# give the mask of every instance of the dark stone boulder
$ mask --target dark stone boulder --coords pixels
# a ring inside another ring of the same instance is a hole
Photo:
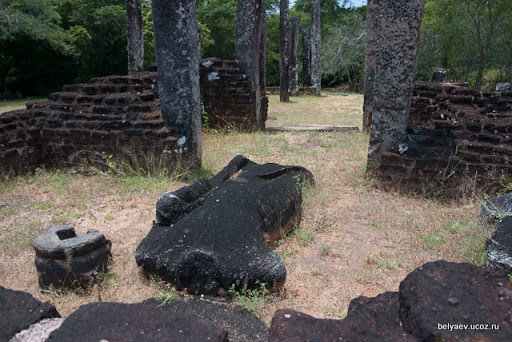
[[[143,304],[151,305],[172,313],[178,313],[193,314],[218,326],[221,326],[227,329],[229,333],[229,340],[232,342],[268,342],[268,328],[263,321],[262,321],[249,311],[234,303],[222,298],[210,296],[198,297],[200,296],[180,296],[162,305],[162,301],[158,299],[150,299],[143,302]]]
[[[157,204],[157,218],[151,230],[137,248],[135,257],[138,265],[145,271],[156,275],[182,289],[192,293],[216,294],[221,290],[227,290],[234,284],[237,290],[245,286],[249,289],[258,288],[262,282],[269,288],[276,288],[282,285],[286,278],[286,270],[284,262],[281,257],[273,253],[267,244],[276,241],[294,227],[300,219],[302,196],[302,183],[313,182],[313,174],[301,167],[270,164],[259,165],[241,156],[237,155],[221,172],[210,180],[200,179],[190,186],[164,194]]]
[[[57,330],[53,331],[47,341],[51,342],[88,341],[160,341],[228,341],[228,335],[227,331],[195,316],[187,314],[172,314],[151,306],[142,304],[104,303],[93,303],[82,306],[68,317]]]
[[[30,294],[25,292],[10,290],[0,286],[0,341],[7,341],[19,332],[28,328],[33,324],[37,323],[46,318],[58,318],[60,315],[55,307],[51,304],[38,301]]]
[[[306,314],[287,309],[281,309],[276,311],[273,317],[269,333],[269,342],[298,342],[305,341],[326,342],[337,341],[340,339],[343,328],[343,324],[341,320],[325,319],[318,319]]]
[[[422,341],[508,341],[512,335],[512,283],[506,278],[487,268],[464,263],[450,263],[442,260],[425,264],[412,272],[401,282],[399,291],[400,317],[404,330]]]
[[[499,197],[498,197],[481,202],[481,221],[492,223],[496,220],[500,220],[505,217],[512,215],[512,192]]]
[[[36,253],[35,262],[39,278],[39,283],[41,287],[47,287],[51,285],[56,288],[69,287],[67,288],[85,287],[96,278],[98,274],[107,270],[108,263],[110,256],[111,242],[106,239],[104,235],[95,229],[90,229],[85,235],[77,235],[72,226],[55,226],[37,235],[32,242]]]
[[[351,300],[346,317],[343,321],[343,329],[346,333],[351,332],[349,340],[356,340],[361,338],[359,336],[367,335],[365,341],[371,340],[372,337],[374,341],[415,341],[416,339],[402,330],[400,322],[399,313],[400,305],[398,299],[399,297],[398,292],[386,292],[372,298],[361,296]]]
[[[504,276],[508,274],[512,274],[512,216],[508,216],[504,218],[494,226],[495,230],[486,242],[487,250],[487,266]]]
[[[399,318],[399,311],[398,292],[387,292],[374,298],[362,297],[355,298],[350,303],[347,316],[344,320],[317,319],[308,315],[290,310],[278,310],[273,318],[269,334],[269,342],[289,342],[312,341],[324,342],[337,341],[373,341],[377,342],[384,341],[394,342],[399,341],[417,341],[414,337],[401,330]]]

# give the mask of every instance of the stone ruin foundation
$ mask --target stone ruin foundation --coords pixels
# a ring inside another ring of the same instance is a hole
[[[64,86],[62,91],[50,94],[48,102],[28,103],[26,109],[0,114],[0,177],[7,177],[25,173],[43,165],[50,166],[64,164],[79,166],[92,164],[100,166],[105,164],[104,156],[112,154],[117,158],[131,160],[135,157],[145,157],[153,155],[157,158],[163,158],[171,167],[176,162],[179,149],[179,137],[173,130],[166,127],[161,115],[157,69],[153,65],[149,71],[126,76],[109,76],[93,78],[87,83]],[[256,125],[255,104],[251,97],[249,83],[239,69],[236,61],[228,61],[216,59],[207,59],[200,62],[201,101],[207,113],[207,124],[217,128],[229,125],[244,130],[251,130]],[[261,117],[266,120],[268,98],[262,92],[261,97]]]
[[[420,31],[424,0],[409,1],[369,0],[367,16],[368,30],[366,55],[365,100],[363,108],[363,126],[371,132],[368,153],[368,173],[377,178],[381,187],[424,193],[436,193],[445,196],[455,196],[477,190],[487,190],[498,185],[501,176],[510,177],[509,157],[512,153],[510,141],[512,124],[512,97],[510,91],[500,88],[501,92],[484,92],[467,88],[464,84],[443,83],[444,69],[434,68],[431,82],[415,82]]]
[[[422,193],[433,191],[437,191],[446,195],[455,195],[463,191],[486,186],[488,190],[497,186],[501,176],[510,177],[512,169],[512,92],[488,92],[470,89],[459,83],[438,83],[417,81],[414,88],[410,116],[402,150],[387,150],[383,152],[376,173],[380,186],[390,189],[400,189]]]

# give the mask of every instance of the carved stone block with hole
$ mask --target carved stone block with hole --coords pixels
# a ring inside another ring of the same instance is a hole
[[[85,235],[77,235],[73,226],[55,226],[37,235],[33,241],[33,246],[36,252],[35,262],[39,278],[39,283],[41,287],[45,287],[52,286],[56,288],[70,288],[85,287],[101,273],[107,270],[108,262],[111,257],[111,242],[105,238],[103,234],[97,230],[91,228]]]

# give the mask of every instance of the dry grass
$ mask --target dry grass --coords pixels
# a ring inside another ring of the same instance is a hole
[[[306,95],[290,97],[290,103],[280,103],[278,95],[273,95],[269,97],[269,105],[267,125],[270,127],[279,124],[308,124],[331,125],[358,126],[360,129],[362,125],[362,118],[352,113],[362,112],[362,96],[358,95],[345,96],[339,95],[317,97],[313,95]]]
[[[344,318],[350,300],[358,296],[374,296],[385,291],[396,291],[401,280],[416,267],[426,262],[441,259],[460,262],[466,261],[481,263],[484,244],[489,228],[478,223],[479,205],[473,198],[463,202],[447,203],[379,191],[364,177],[368,136],[354,132],[312,133],[252,133],[227,132],[204,134],[204,167],[215,174],[238,152],[260,163],[271,162],[307,167],[316,176],[317,188],[306,190],[303,218],[300,226],[277,247],[276,252],[284,258],[288,271],[287,281],[282,289],[268,298],[257,313],[268,323],[277,308],[291,308],[319,317]],[[54,303],[63,316],[67,316],[82,304],[97,301],[139,302],[147,298],[160,296],[166,287],[142,277],[135,263],[134,252],[137,245],[148,232],[154,217],[154,206],[160,194],[169,189],[175,189],[185,184],[163,178],[149,179],[75,175],[71,172],[43,172],[37,176],[21,177],[0,187],[0,284],[8,288],[30,292],[37,298]],[[38,289],[31,239],[38,232],[56,224],[72,224],[80,234],[96,227],[112,240],[114,263],[105,282],[86,293],[62,292],[42,292]],[[300,103],[278,104],[275,96],[270,96],[270,116],[283,121],[305,116],[309,123],[360,125],[362,97],[299,97]],[[340,112],[336,122],[326,120]],[[314,114],[326,121],[316,123]]]

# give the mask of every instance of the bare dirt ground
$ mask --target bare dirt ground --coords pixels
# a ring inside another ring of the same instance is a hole
[[[344,318],[350,300],[359,296],[375,296],[386,291],[397,291],[400,281],[416,267],[426,262],[444,259],[451,261],[482,263],[485,256],[482,249],[490,227],[478,223],[479,203],[475,198],[450,203],[380,191],[364,176],[368,137],[356,132],[309,133],[305,132],[270,133],[209,132],[204,135],[204,169],[215,174],[238,152],[260,163],[270,162],[304,166],[316,175],[316,188],[305,190],[302,223],[293,233],[283,239],[275,251],[285,260],[289,274],[282,290],[267,297],[256,313],[268,324],[277,308],[291,308],[321,318]],[[144,277],[135,263],[134,250],[151,228],[156,200],[165,191],[178,188],[191,182],[159,177],[123,177],[106,174],[83,176],[71,171],[43,171],[34,175],[22,177],[3,183],[0,188],[0,285],[11,289],[27,291],[39,299],[53,303],[64,317],[83,304],[97,301],[136,302],[149,298],[162,296],[168,287],[155,280]],[[91,228],[100,229],[112,243],[113,263],[103,282],[86,292],[58,291],[41,291],[38,286],[31,241],[35,234],[54,225],[71,224],[81,235]],[[278,104],[278,96],[270,96],[269,123],[307,123],[360,125],[362,97],[301,97],[290,104]]]

